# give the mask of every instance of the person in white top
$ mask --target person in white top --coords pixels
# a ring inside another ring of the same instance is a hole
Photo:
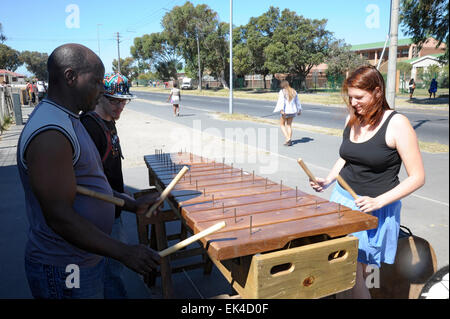
[[[286,146],[292,146],[292,122],[295,116],[301,114],[302,108],[298,96],[297,92],[290,86],[288,81],[282,80],[280,84],[281,89],[279,93],[277,104],[273,112],[280,112],[280,126],[286,140],[284,144]]]
[[[174,114],[175,116],[179,116],[179,104],[181,100],[181,96],[180,91],[177,87],[178,87],[178,83],[175,81],[173,84],[173,88],[172,88],[169,96],[167,101],[169,102],[169,99],[173,105],[174,109]]]

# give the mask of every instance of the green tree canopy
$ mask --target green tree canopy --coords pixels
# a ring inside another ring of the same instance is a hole
[[[20,58],[20,53],[6,45],[0,43],[0,69],[5,69],[11,71],[15,71],[19,66],[23,64],[22,60]]]
[[[247,25],[241,27],[234,33],[235,37],[239,42],[236,46],[236,56],[244,59],[241,61],[233,58],[234,67],[234,71],[238,74],[244,75],[249,73],[260,74],[264,76],[271,74],[275,69],[273,64],[277,62],[272,63],[273,68],[269,68],[270,64],[266,64],[266,59],[265,50],[272,42],[273,35],[278,27],[280,15],[280,8],[270,7],[268,11],[257,17],[252,17]],[[266,84],[264,80],[264,87]]]
[[[134,67],[133,65],[135,61],[132,57],[128,57],[124,59],[120,58],[120,73],[122,74],[131,80],[135,74],[133,69]],[[113,72],[118,72],[118,60],[114,59],[112,63],[112,66]]]
[[[278,18],[278,24],[274,30],[271,43],[264,49],[264,55],[266,60],[264,66],[272,73],[285,73],[296,74],[302,83],[313,66],[324,62],[329,53],[330,45],[332,41],[332,33],[325,29],[327,20],[308,19],[298,15],[293,11],[285,9]]]
[[[35,51],[23,51],[20,56],[21,61],[26,64],[27,70],[36,76],[40,80],[47,80],[48,78],[47,67],[48,53],[42,53]]]
[[[413,37],[413,41],[420,46],[430,37],[435,38],[438,42],[438,47],[443,41],[447,46],[443,60],[449,61],[449,7],[449,0],[402,0],[401,3],[400,14],[400,18],[404,26],[403,30],[405,34]]]
[[[146,70],[155,70],[161,78],[166,81],[177,78],[177,69],[182,68],[181,60],[180,49],[170,43],[166,32],[162,32],[158,33],[146,34],[141,37],[134,38],[134,45],[130,49],[132,55],[138,62],[138,68],[139,72]]]
[[[3,32],[2,24],[0,22],[0,44],[3,44],[7,39]]]
[[[204,43],[206,37],[215,30],[219,24],[218,22],[217,13],[206,5],[202,4],[195,6],[190,2],[186,2],[183,6],[176,6],[169,12],[165,14],[162,21],[162,25],[168,37],[168,42],[179,50],[186,64],[185,67],[186,73],[193,78],[198,78],[198,72],[193,71],[198,69],[198,49],[200,52],[200,61],[204,61],[207,57],[207,54]],[[205,68],[205,63],[200,62],[200,69],[201,77]]]
[[[325,62],[326,62],[328,67],[326,72],[328,76],[337,79],[344,77],[345,79],[345,74],[354,70],[360,66],[368,64],[367,63],[364,58],[361,57],[357,54],[350,50],[351,46],[346,44],[342,40],[338,40],[331,43],[329,52]]]
[[[225,88],[229,88],[229,24],[223,22],[218,24],[216,28],[210,33],[206,37],[204,42],[205,50],[205,56],[204,60],[205,68],[209,70],[214,77],[220,81]]]

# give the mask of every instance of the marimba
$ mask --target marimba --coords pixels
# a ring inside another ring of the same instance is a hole
[[[154,185],[160,192],[168,185],[183,166],[188,166],[189,170],[173,189],[167,201],[174,212],[193,233],[197,233],[221,221],[226,221],[226,227],[202,239],[203,246],[211,259],[242,298],[318,298],[351,288],[355,284],[357,249],[357,238],[347,234],[377,227],[377,218],[324,199],[267,179],[228,164],[223,159],[221,163],[190,153],[184,152],[166,154],[156,151],[154,155],[145,156],[144,160],[148,168],[150,185]]]

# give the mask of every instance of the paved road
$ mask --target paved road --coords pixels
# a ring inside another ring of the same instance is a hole
[[[407,116],[415,129],[420,140],[426,142],[436,142],[449,145],[449,115],[448,110],[430,109],[409,109],[399,108],[398,111]],[[319,105],[303,104],[304,111],[301,118],[301,123],[323,127],[342,129],[347,113],[344,107],[323,106]],[[278,119],[278,114],[272,113],[274,101],[242,99],[234,99],[233,108],[232,112],[273,119]],[[202,110],[216,112],[223,112],[227,113],[229,108],[227,98],[182,95],[182,106],[187,107],[194,107]],[[133,92],[137,97],[163,103],[167,100],[168,94],[148,92]]]

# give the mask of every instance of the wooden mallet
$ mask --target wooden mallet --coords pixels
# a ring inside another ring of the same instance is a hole
[[[82,186],[77,185],[76,187],[76,191],[81,194],[107,202],[114,204],[117,206],[123,207],[125,203],[123,199],[108,195],[91,190]]]
[[[353,190],[347,183],[339,174],[337,177],[338,182],[348,191],[355,200],[359,197],[357,195]]]
[[[145,215],[146,217],[150,217],[155,210],[162,204],[167,197],[178,182],[184,175],[189,169],[187,166],[184,166],[170,183],[164,190],[161,194],[159,200],[151,206],[147,213]]]
[[[308,168],[304,162],[303,162],[302,158],[299,158],[297,161],[298,163],[302,168],[308,176],[310,180],[317,184],[318,184],[317,180],[316,179],[312,173]]]
[[[188,238],[170,247],[159,252],[160,257],[164,257],[179,250],[204,237],[212,233],[217,231],[226,226],[226,222],[222,221]]]

